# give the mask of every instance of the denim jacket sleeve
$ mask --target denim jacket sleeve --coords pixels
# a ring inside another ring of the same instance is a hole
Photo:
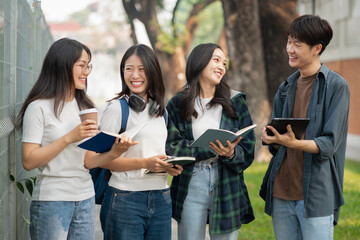
[[[316,124],[323,124],[322,133],[319,134],[319,136],[314,138],[315,142],[319,148],[319,154],[315,155],[314,154],[314,158],[320,160],[326,160],[331,158],[337,151],[344,138],[344,134],[347,132],[347,128],[349,108],[350,94],[348,85],[346,81],[337,75],[334,74],[325,81],[330,81],[327,85],[327,92],[322,106],[319,104],[317,107],[317,116],[319,111],[324,111],[322,122]]]

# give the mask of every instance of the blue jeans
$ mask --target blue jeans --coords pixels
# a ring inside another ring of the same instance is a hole
[[[290,239],[298,240],[302,239],[309,240],[324,240],[333,239],[333,234],[334,230],[333,223],[333,215],[322,217],[306,218],[304,215],[304,200],[294,201],[289,201],[277,198],[273,198],[273,210],[272,217],[275,236],[277,240],[292,240]]]
[[[193,172],[191,180],[189,184],[187,197],[186,198],[184,204],[180,223],[178,223],[178,240],[192,240],[205,239],[205,235],[207,219],[209,215],[209,225],[211,226],[212,221],[211,216],[213,213],[213,203],[215,195],[217,180],[218,182],[218,165],[217,161],[212,162],[206,161],[196,162]],[[211,239],[220,240],[224,239],[229,240],[236,240],[238,235],[238,230],[229,233],[221,234],[210,234]]]
[[[171,217],[172,213],[170,191],[168,188],[163,190],[139,191],[125,191],[109,187],[108,188],[101,208],[100,217],[101,223],[104,234],[104,240],[112,239],[135,240],[140,240],[144,239],[151,240],[171,240]]]
[[[32,240],[45,240],[49,239],[54,240],[74,239],[75,240],[82,239],[86,240],[91,239],[95,239],[95,201],[94,197],[89,198],[89,199],[81,201],[32,201],[30,208],[30,235]]]

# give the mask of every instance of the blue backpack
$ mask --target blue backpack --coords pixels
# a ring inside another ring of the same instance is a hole
[[[90,169],[90,175],[91,175],[94,186],[95,192],[95,203],[101,205],[103,201],[108,185],[109,180],[111,176],[111,171],[103,168],[98,167],[96,168]],[[119,132],[119,134],[125,132],[129,115],[129,107],[128,103],[125,98],[120,98],[122,99],[119,99],[121,106],[122,117],[121,128]],[[166,108],[163,116],[165,120],[166,125],[167,123],[167,113]]]

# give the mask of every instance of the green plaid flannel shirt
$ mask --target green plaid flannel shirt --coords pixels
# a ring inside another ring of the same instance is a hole
[[[240,228],[242,224],[249,223],[255,219],[245,183],[244,180],[243,171],[251,165],[254,159],[255,135],[253,131],[244,136],[244,137],[235,148],[235,155],[233,159],[228,159],[224,157],[219,157],[219,181],[217,185],[215,200],[214,212],[212,216],[212,225],[210,229],[211,234],[228,233],[236,230]],[[166,146],[166,151],[168,155],[177,156],[191,156],[195,157],[197,161],[205,160],[216,156],[209,151],[204,150],[200,148],[192,148],[188,146],[194,141],[192,131],[192,125],[191,121],[182,121],[180,114],[180,100],[183,93],[179,93],[170,100],[167,106],[168,116],[168,136]],[[194,164],[185,165],[182,174],[173,178],[171,186],[171,190],[173,218],[181,222],[181,215],[183,208],[183,204],[188,192],[188,186],[193,172]],[[237,118],[232,118],[223,110],[221,119],[220,128],[230,130],[235,132],[252,124],[252,120],[247,107],[244,93],[237,93],[231,100],[236,111]]]

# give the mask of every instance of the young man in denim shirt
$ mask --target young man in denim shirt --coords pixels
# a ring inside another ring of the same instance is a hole
[[[287,133],[279,134],[272,126],[266,126],[273,132],[274,136],[267,135],[266,128],[263,129],[261,139],[269,145],[269,149],[273,156],[267,171],[259,194],[265,201],[265,212],[272,216],[274,230],[276,239],[333,239],[333,226],[337,223],[340,207],[344,204],[343,193],[343,182],[345,153],[348,125],[349,102],[350,96],[348,85],[344,79],[321,63],[319,57],[331,40],[333,33],[331,27],[327,21],[317,16],[305,15],[294,20],[287,32],[288,38],[286,48],[289,58],[289,66],[299,69],[281,84],[275,97],[272,118],[311,118],[305,133],[300,139],[296,139],[290,125],[287,126]]]

